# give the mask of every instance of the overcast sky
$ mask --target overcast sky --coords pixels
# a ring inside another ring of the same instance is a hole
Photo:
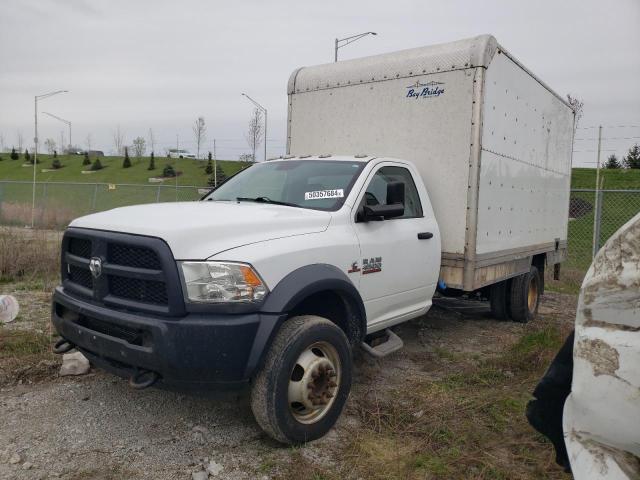
[[[245,91],[269,110],[268,157],[284,153],[286,129],[286,82],[293,68],[333,61],[333,39],[369,30],[378,32],[340,50],[340,58],[346,59],[460,39],[492,32],[503,46],[561,95],[572,93],[585,101],[585,112],[580,126],[606,125],[603,157],[614,151],[622,156],[631,144],[640,141],[640,0],[506,1],[424,1],[239,1],[231,2],[138,0],[2,0],[0,14],[0,132],[7,147],[14,145],[19,131],[33,143],[33,96],[62,88],[71,92],[42,101],[39,109],[73,121],[73,143],[86,147],[86,136],[91,133],[93,149],[113,150],[112,133],[119,123],[129,145],[135,136],[144,136],[153,127],[160,151],[175,145],[177,134],[182,147],[193,148],[192,124],[198,116],[205,116],[208,129],[207,149],[216,137],[219,158],[232,158],[249,151],[243,136],[252,106],[240,93]],[[585,128],[578,131],[573,164],[594,163],[597,129]],[[40,139],[52,137],[58,141],[65,125],[40,114]]]

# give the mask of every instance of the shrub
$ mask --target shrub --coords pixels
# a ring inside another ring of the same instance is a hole
[[[123,162],[122,168],[129,168],[132,166],[130,158],[129,159],[128,149],[129,148],[125,147],[125,154]]]
[[[18,160],[19,158],[19,154],[20,153],[16,152],[15,148],[12,148],[11,155],[10,153],[10,158],[13,160]]]
[[[31,157],[28,151],[28,149],[26,149],[24,155],[25,160],[28,162],[32,161],[31,160]]]
[[[150,155],[150,159],[148,169],[146,169],[150,171],[155,170],[155,163],[154,152],[152,151]]]
[[[175,177],[176,175],[176,173],[172,165],[168,164],[164,167],[163,172],[163,177]]]
[[[53,152],[53,158],[57,158],[58,154],[57,156],[57,152],[55,149]]]
[[[58,159],[55,155],[52,161],[52,165],[51,165],[53,169],[59,169],[63,166],[62,165],[59,158]]]
[[[90,165],[91,163],[88,152],[85,152],[82,164],[84,166]]]
[[[90,169],[92,171],[97,171],[103,169],[103,167],[99,159],[99,157],[96,157]]]

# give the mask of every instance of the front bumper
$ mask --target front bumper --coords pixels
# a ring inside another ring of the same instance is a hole
[[[183,390],[236,389],[248,383],[262,359],[266,345],[277,325],[283,319],[282,315],[258,313],[234,314],[189,313],[181,317],[167,317],[110,309],[81,300],[66,293],[61,286],[54,291],[52,306],[52,321],[58,333],[89,358],[94,365],[128,379],[142,370],[154,371],[160,376],[159,385],[172,389]]]

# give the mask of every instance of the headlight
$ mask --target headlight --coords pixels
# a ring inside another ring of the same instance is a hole
[[[200,262],[186,261],[180,263],[182,271],[188,300],[193,302],[216,303],[237,303],[260,302],[269,291],[259,276],[251,266],[245,264],[207,261]]]

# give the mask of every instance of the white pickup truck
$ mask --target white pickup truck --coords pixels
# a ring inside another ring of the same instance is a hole
[[[196,202],[132,206],[86,216],[71,222],[62,243],[62,282],[53,295],[52,320],[61,338],[55,348],[60,353],[76,347],[98,366],[130,379],[133,387],[208,388],[251,386],[251,404],[258,423],[270,436],[284,443],[306,442],[324,435],[338,418],[349,394],[352,376],[351,351],[359,346],[380,357],[403,346],[389,327],[427,313],[437,288],[445,295],[471,294],[489,300],[496,317],[526,322],[535,316],[544,284],[544,269],[565,259],[574,114],[567,104],[487,35],[462,41],[296,70],[289,80],[288,157],[250,166]]]

